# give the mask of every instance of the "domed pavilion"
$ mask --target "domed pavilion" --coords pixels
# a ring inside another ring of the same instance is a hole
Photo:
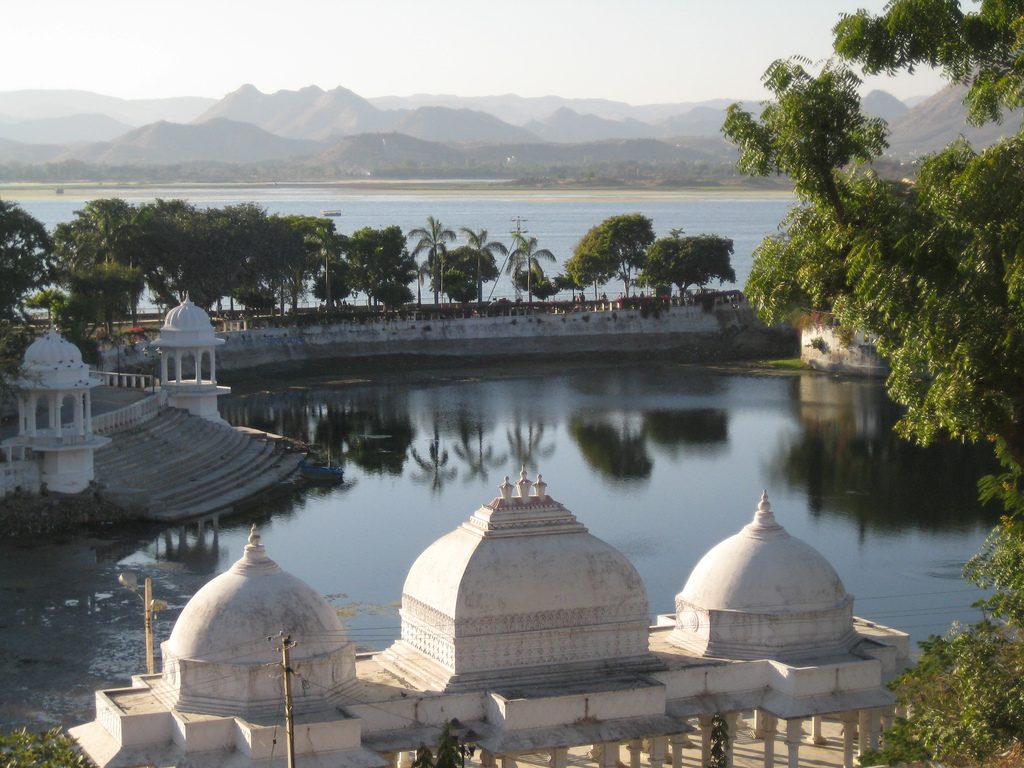
[[[40,457],[38,481],[50,491],[72,494],[85,490],[94,478],[94,450],[110,442],[109,438],[92,434],[91,390],[101,384],[100,378],[91,377],[89,366],[83,362],[80,350],[52,328],[35,340],[24,353],[21,377],[16,381],[18,412],[18,435],[4,441],[3,446],[9,461],[16,453],[27,459],[29,452]]]
[[[283,707],[277,645],[282,631],[297,641],[290,666],[297,686],[295,742],[303,765],[348,768],[409,768],[416,748],[436,744],[445,722],[477,750],[467,766],[513,768],[523,755],[536,765],[538,752],[551,768],[592,760],[596,767],[682,768],[684,749],[699,749],[686,759],[709,764],[714,714],[725,716],[728,760],[741,717],[752,718],[766,768],[775,766],[776,735],[782,724],[788,766],[798,768],[802,744],[822,738],[822,718],[842,721],[842,765],[853,768],[855,751],[877,745],[881,725],[894,709],[886,683],[909,663],[907,634],[852,616],[852,600],[826,559],[778,525],[765,494],[750,525],[711,550],[693,570],[671,613],[650,618],[645,586],[623,553],[592,535],[568,509],[550,496],[541,476],[530,482],[523,471],[515,485],[505,478],[497,496],[427,548],[411,565],[401,594],[401,636],[387,650],[355,654],[341,625],[322,597],[270,561],[254,531],[242,559],[199,591],[184,608],[163,648],[163,674],[135,676],[130,688],[96,692],[97,719],[71,732],[99,766],[149,764],[260,766],[284,755]]]
[[[217,408],[217,398],[230,392],[230,387],[217,386],[215,348],[225,343],[223,339],[217,338],[208,314],[186,296],[179,305],[168,312],[158,337],[150,344],[160,352],[161,388],[167,392],[169,405],[216,422],[222,421]],[[204,379],[204,366],[207,375]]]

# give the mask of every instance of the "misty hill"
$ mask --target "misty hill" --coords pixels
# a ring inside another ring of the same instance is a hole
[[[5,122],[0,122],[0,137],[20,142],[34,144],[70,144],[111,140],[131,130],[132,126],[102,114],[79,114],[69,116]]]
[[[883,90],[873,90],[862,99],[862,111],[870,116],[879,117],[890,123],[909,111],[908,105]]]
[[[0,137],[0,163],[42,164],[51,162],[67,152],[66,147],[60,145],[38,144],[27,144]]]
[[[526,129],[511,125],[488,113],[466,109],[453,109],[445,107],[422,107],[404,115],[393,124],[392,131],[428,141],[467,143],[493,143],[498,144],[537,141],[538,137]]]
[[[0,113],[15,121],[38,120],[83,115],[104,115],[129,126],[139,126],[161,120],[176,122],[190,122],[216,102],[215,99],[196,97],[180,97],[161,99],[123,99],[80,90],[21,90],[0,92]]]
[[[93,163],[124,165],[136,164],[147,165],[200,162],[246,163],[293,158],[312,154],[323,147],[315,141],[288,139],[273,135],[251,124],[218,119],[195,125],[178,124],[161,121],[132,131],[112,141],[93,144],[68,152],[60,159],[70,159]]]
[[[350,90],[339,87],[326,92],[315,85],[295,91],[281,90],[271,94],[265,94],[252,85],[247,84],[226,96],[198,117],[197,122],[204,122],[220,118],[253,124],[271,133],[292,138],[320,139],[388,129],[393,119]]]
[[[1024,113],[1020,110],[1005,115],[1002,124],[989,123],[979,127],[967,125],[967,110],[963,103],[966,92],[966,86],[949,86],[911,109],[890,123],[889,154],[899,157],[912,157],[939,150],[960,136],[966,138],[976,150],[990,145],[1000,138],[1013,135],[1020,130]]]
[[[305,162],[309,166],[329,166],[354,175],[368,175],[382,168],[393,169],[404,167],[442,166],[461,167],[466,159],[464,153],[457,148],[400,134],[390,133],[359,134],[344,138]]]
[[[524,127],[545,141],[563,143],[600,141],[613,139],[646,138],[652,137],[658,132],[650,125],[633,119],[621,120],[611,120],[591,114],[581,114],[567,107],[561,107],[542,121],[530,121]]]

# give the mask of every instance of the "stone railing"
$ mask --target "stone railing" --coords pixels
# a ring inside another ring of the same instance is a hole
[[[103,435],[110,435],[136,426],[146,422],[155,417],[164,403],[165,397],[162,393],[157,393],[117,410],[98,415],[92,416],[92,433]]]
[[[94,371],[93,375],[98,376],[106,386],[117,388],[142,389],[155,389],[158,383],[158,381],[155,376],[149,374],[131,373],[120,373],[105,371]]]

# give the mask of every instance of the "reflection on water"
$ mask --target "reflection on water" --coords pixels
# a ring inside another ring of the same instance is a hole
[[[107,530],[95,540],[21,550],[0,542],[0,611],[9,618],[0,672],[19,683],[0,693],[0,723],[40,722],[46,710],[68,724],[88,716],[93,688],[122,684],[142,667],[141,619],[137,597],[116,588],[116,572],[129,567],[154,578],[156,594],[173,608],[159,616],[158,635],[165,639],[180,608],[212,575],[239,557],[251,522],[261,525],[269,552],[282,566],[313,585],[343,612],[352,638],[363,647],[383,648],[399,634],[396,608],[406,573],[418,554],[495,496],[503,475],[542,471],[552,496],[567,505],[593,533],[628,553],[646,583],[653,611],[668,612],[694,564],[711,547],[749,521],[762,488],[768,488],[777,517],[787,529],[814,545],[833,563],[856,600],[857,613],[905,628],[918,638],[943,631],[953,619],[970,620],[976,592],[957,579],[960,566],[976,549],[995,517],[976,502],[976,479],[988,469],[987,450],[944,445],[923,450],[896,439],[891,428],[898,415],[877,382],[843,381],[818,375],[765,376],[655,364],[638,370],[568,370],[560,376],[524,374],[502,380],[400,385],[355,383],[319,388],[314,384],[225,398],[220,407],[226,419],[302,440],[346,469],[346,485],[335,488],[287,486],[220,518],[219,526],[173,526],[129,533]],[[37,691],[46,709],[25,709],[25,690]]]

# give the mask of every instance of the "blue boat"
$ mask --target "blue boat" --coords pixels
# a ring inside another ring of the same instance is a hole
[[[344,481],[344,468],[337,466],[332,466],[322,463],[312,462],[304,458],[298,463],[298,469],[300,477],[304,480],[317,482],[334,483],[339,483]]]

